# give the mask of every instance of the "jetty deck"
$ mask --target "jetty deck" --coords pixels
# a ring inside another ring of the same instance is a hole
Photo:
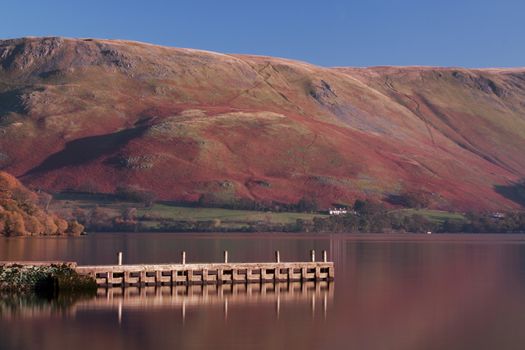
[[[200,264],[173,264],[151,265],[117,265],[95,266],[78,266],[74,269],[80,274],[88,275],[95,279],[97,285],[107,287],[126,286],[175,285],[242,283],[248,283],[310,281],[329,281],[334,279],[334,268],[332,262],[296,262],[294,263],[222,263]]]

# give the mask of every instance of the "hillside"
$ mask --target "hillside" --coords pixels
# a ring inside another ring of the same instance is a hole
[[[66,234],[77,235],[83,233],[84,227],[75,221],[68,222],[54,214],[49,213],[39,206],[43,202],[48,202],[43,205],[48,205],[51,199],[49,195],[42,194],[41,196],[27,189],[14,177],[4,172],[0,171],[0,236],[17,236],[40,235],[62,235]]]
[[[335,203],[351,203],[357,198],[369,198],[402,204],[407,196],[421,198],[430,208],[464,210],[475,209],[498,210],[518,208],[524,199],[515,190],[525,174],[525,69],[477,69],[411,67],[341,68],[323,68],[300,62],[268,57],[223,54],[194,50],[163,47],[133,42],[87,39],[26,38],[0,41],[0,169],[13,173],[30,187],[53,191],[69,190],[110,193],[127,186],[154,192],[159,199],[213,203],[232,203],[242,198],[249,201],[294,203],[303,198],[316,199],[322,207]]]

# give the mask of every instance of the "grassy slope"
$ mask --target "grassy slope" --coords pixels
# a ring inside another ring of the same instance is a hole
[[[351,203],[357,198],[383,199],[391,194],[413,191],[430,193],[434,209],[505,209],[519,206],[494,190],[495,186],[509,185],[525,175],[525,160],[521,152],[525,147],[525,70],[479,70],[424,68],[329,69],[298,62],[265,57],[237,56],[119,41],[38,38],[0,42],[2,57],[0,64],[0,169],[7,169],[32,187],[55,191],[70,189],[112,192],[120,185],[136,185],[155,192],[160,199],[195,201],[204,194],[217,201],[227,202],[242,198],[263,201],[295,202],[303,196],[317,198],[323,206],[334,202]]]

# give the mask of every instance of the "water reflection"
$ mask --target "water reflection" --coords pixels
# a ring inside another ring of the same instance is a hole
[[[282,260],[306,260],[309,249],[326,250],[335,263],[335,284],[317,289],[312,284],[288,289],[287,285],[222,286],[165,289],[103,290],[94,298],[52,305],[47,302],[24,307],[25,300],[10,300],[15,307],[2,312],[0,319],[0,349],[62,349],[91,350],[98,348],[134,350],[155,349],[302,349],[364,349],[421,350],[462,349],[466,350],[525,349],[525,235],[458,235],[404,236],[304,235],[273,234],[261,235],[98,234],[79,240],[44,239],[30,240],[19,239],[0,240],[1,259],[22,260],[73,260],[85,264],[115,263],[115,252],[124,251],[126,262],[149,263],[177,261],[181,250],[187,251],[189,261],[220,261],[223,250],[230,250],[232,261],[271,261],[275,250],[281,251]]]
[[[222,308],[224,315],[224,319],[228,319],[228,308],[238,306],[273,304],[276,318],[280,318],[281,306],[288,304],[301,304],[309,306],[313,318],[317,307],[326,318],[329,304],[333,301],[334,287],[333,282],[295,282],[287,283],[240,284],[176,286],[109,288],[99,288],[96,295],[92,297],[68,295],[52,299],[46,299],[33,294],[21,296],[9,295],[0,296],[0,318],[7,320],[21,318],[47,318],[55,314],[64,317],[75,318],[77,314],[89,311],[113,311],[118,315],[117,319],[121,324],[124,312],[142,310],[152,311],[156,309],[169,310],[178,310],[183,321],[192,309],[216,307]]]

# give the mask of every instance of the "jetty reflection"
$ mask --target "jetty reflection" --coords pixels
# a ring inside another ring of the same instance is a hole
[[[130,287],[98,288],[96,296],[74,300],[66,304],[57,304],[56,300],[49,300],[45,302],[39,299],[37,303],[19,302],[14,303],[19,307],[0,307],[0,317],[4,319],[24,317],[33,318],[60,315],[74,318],[79,313],[95,311],[115,311],[118,315],[119,323],[125,311],[142,310],[168,309],[178,310],[184,320],[189,309],[201,308],[222,307],[225,319],[228,319],[228,310],[230,306],[239,305],[274,305],[276,317],[279,318],[282,306],[286,304],[303,304],[309,307],[313,317],[317,310],[326,317],[329,306],[333,302],[334,288],[334,282],[316,282],[267,283],[257,284],[239,284],[172,286]]]
[[[118,311],[120,322],[124,310],[166,309],[170,308],[179,309],[183,318],[185,318],[187,309],[192,308],[219,306],[223,308],[225,318],[228,318],[228,307],[233,305],[262,304],[274,304],[277,316],[279,318],[282,304],[291,303],[300,303],[309,304],[312,312],[315,313],[317,303],[326,317],[329,302],[333,300],[333,282],[295,282],[291,283],[236,284],[210,285],[172,286],[144,287],[135,287],[99,289],[95,298],[78,302],[75,306],[75,311],[94,310],[109,310],[113,309]]]

